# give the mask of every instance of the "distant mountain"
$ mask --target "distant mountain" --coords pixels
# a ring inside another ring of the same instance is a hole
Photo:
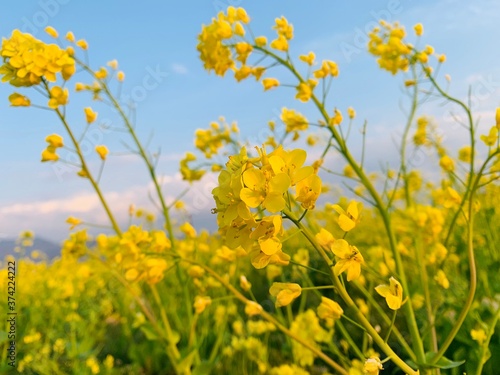
[[[19,258],[23,256],[30,256],[32,251],[37,250],[43,252],[47,257],[50,260],[60,256],[61,246],[54,242],[41,238],[35,238],[34,241],[33,246],[26,248],[26,254],[20,254],[19,252],[15,252],[15,248],[19,247],[18,240],[2,238],[0,238],[0,260],[4,259],[6,255],[12,255],[16,258]]]

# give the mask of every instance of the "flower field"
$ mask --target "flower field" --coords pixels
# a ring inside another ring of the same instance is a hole
[[[496,375],[500,366],[500,280],[500,183],[500,108],[491,108],[495,119],[484,133],[470,104],[454,96],[450,77],[443,72],[450,63],[444,53],[428,45],[423,24],[405,25],[383,21],[371,30],[365,52],[391,80],[400,81],[406,108],[406,122],[400,125],[397,164],[371,171],[366,165],[371,156],[364,145],[370,140],[370,126],[358,117],[361,108],[338,108],[332,93],[343,66],[332,60],[318,60],[314,51],[304,54],[294,53],[294,36],[301,33],[283,16],[276,18],[267,35],[254,35],[251,16],[243,8],[230,6],[202,25],[195,47],[203,67],[217,79],[262,86],[263,94],[282,89],[297,101],[297,108],[281,107],[278,119],[262,126],[265,135],[256,142],[243,138],[237,125],[222,118],[195,132],[193,148],[184,154],[178,172],[193,188],[210,175],[214,180],[211,216],[218,229],[211,232],[193,227],[183,196],[167,200],[166,187],[156,169],[160,159],[138,135],[133,117],[119,97],[126,76],[115,59],[96,66],[88,62],[91,51],[85,40],[49,26],[42,40],[16,29],[2,40],[0,75],[4,84],[11,86],[10,105],[32,111],[49,110],[58,122],[41,153],[41,162],[77,166],[79,176],[98,197],[110,227],[98,235],[90,234],[88,223],[76,214],[66,220],[71,229],[58,258],[51,261],[32,249],[33,233],[25,232],[20,239],[20,257],[3,259],[1,273],[2,280],[0,312],[6,324],[0,330],[1,374],[227,374],[316,375],[409,374]],[[127,139],[127,148],[141,161],[150,178],[156,213],[130,205],[128,225],[124,226],[110,204],[100,176],[113,151],[105,144],[95,145],[91,157],[100,161],[97,170],[82,147],[82,138],[100,122],[94,103],[105,104],[120,118],[120,131]],[[445,142],[437,122],[425,112],[429,100],[452,106],[464,143],[456,149]],[[433,162],[430,174],[410,163],[411,156],[423,150]],[[86,98],[87,105],[79,110],[81,127],[67,113],[72,97]],[[353,132],[361,133],[361,147],[353,143]],[[71,152],[73,162],[63,159],[61,149]]]

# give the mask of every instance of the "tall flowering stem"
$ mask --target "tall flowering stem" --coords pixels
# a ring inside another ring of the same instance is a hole
[[[408,283],[406,278],[406,274],[400,254],[397,248],[397,244],[396,239],[388,210],[381,197],[363,169],[358,164],[350,152],[345,141],[335,127],[329,126],[328,129],[336,142],[341,153],[359,178],[364,187],[365,186],[382,218],[386,232],[387,232],[390,246],[396,263],[397,272],[404,290],[408,290]],[[425,352],[412,305],[407,302],[403,307],[409,328],[417,359],[423,363],[425,362]],[[255,49],[260,51],[274,59],[289,70],[297,79],[301,83],[306,83],[300,74],[291,63],[265,48],[254,46]],[[332,120],[321,101],[312,92],[311,99],[321,114],[326,124],[330,124]]]

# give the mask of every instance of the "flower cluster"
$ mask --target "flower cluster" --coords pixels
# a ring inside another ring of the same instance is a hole
[[[99,235],[96,239],[98,250],[104,254],[119,268],[124,272],[125,279],[132,282],[143,280],[150,284],[155,284],[163,279],[163,275],[168,266],[167,262],[164,258],[164,253],[171,248],[171,243],[164,231],[159,230],[147,231],[138,226],[133,225],[120,238],[116,236],[107,236],[103,234]]]
[[[70,51],[64,50],[55,44],[48,44],[36,39],[30,34],[20,32],[19,30],[14,30],[10,38],[3,40],[0,55],[3,59],[3,64],[0,68],[0,74],[3,82],[8,82],[14,86],[19,87],[23,86],[27,87],[40,84],[44,80],[50,82],[56,82],[57,78],[57,74],[61,74],[64,81],[68,80],[75,72],[75,62],[71,55]]]
[[[401,71],[407,71],[410,65],[419,63],[427,65],[430,55],[434,55],[439,63],[444,63],[447,57],[443,54],[439,55],[435,53],[434,48],[428,45],[421,51],[416,50],[412,44],[405,42],[406,32],[403,26],[396,22],[391,24],[381,19],[379,27],[375,27],[369,35],[368,50],[372,55],[378,57],[377,61],[381,69],[385,69],[394,75]],[[423,35],[423,27],[420,23],[414,26],[414,31],[417,37]],[[411,86],[415,84],[415,80],[409,80],[405,82],[405,86]],[[423,69],[428,75],[433,70],[427,66]]]
[[[207,26],[203,26],[202,31],[198,37],[198,42],[197,49],[200,54],[200,58],[204,63],[204,68],[210,71],[213,70],[218,75],[224,76],[227,70],[234,68],[235,62],[229,45],[234,35],[243,36],[245,32],[242,24],[247,24],[250,20],[244,9],[240,8],[228,7],[227,14],[220,12],[217,17],[212,19],[212,23]],[[239,52],[238,60],[244,63],[251,51],[251,46],[247,44],[239,44],[236,47]]]
[[[214,211],[217,215],[219,227],[226,235],[226,240],[229,247],[236,248],[241,245],[247,252],[251,253],[252,263],[256,268],[263,268],[270,263],[287,264],[290,257],[281,251],[281,242],[279,238],[283,232],[282,216],[275,214],[287,209],[287,198],[291,199],[290,188],[295,187],[295,200],[300,203],[304,209],[313,209],[321,191],[321,180],[314,172],[313,166],[303,166],[306,158],[306,151],[299,149],[286,151],[280,146],[268,155],[264,148],[258,149],[259,157],[249,158],[245,147],[242,148],[240,154],[231,156],[226,165],[226,169],[222,170],[218,177],[219,184],[212,192],[217,205]],[[258,248],[254,249],[255,240],[259,244]],[[264,212],[272,213],[270,216],[263,216]],[[257,213],[250,210],[257,209]]]
[[[59,158],[59,157],[56,153],[57,148],[60,148],[64,146],[63,139],[60,135],[56,134],[54,134],[47,136],[45,140],[48,144],[46,148],[42,153],[42,157],[41,161],[44,162],[51,161],[56,162]]]
[[[411,61],[409,59],[412,51],[412,47],[406,44],[403,39],[406,35],[405,29],[397,23],[392,25],[384,21],[380,22],[381,28],[375,28],[369,35],[370,38],[368,46],[368,51],[372,54],[379,57],[377,61],[381,69],[389,70],[392,74],[396,74],[399,71],[407,71]]]
[[[211,122],[209,129],[197,129],[195,133],[195,144],[196,148],[203,152],[206,158],[209,159],[216,155],[223,146],[231,142],[232,138],[231,137],[232,133],[238,133],[239,130],[235,122],[229,126],[222,117],[221,122]]]

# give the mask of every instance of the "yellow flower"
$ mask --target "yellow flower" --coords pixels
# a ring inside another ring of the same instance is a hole
[[[243,65],[238,69],[236,69],[234,75],[235,79],[239,82],[249,77],[252,71],[252,69],[248,66],[247,65]]]
[[[315,58],[315,54],[313,52],[310,52],[306,55],[300,55],[299,58],[302,61],[306,63],[311,66],[314,65]]]
[[[321,192],[322,182],[321,178],[315,174],[311,174],[310,176],[300,181],[296,184],[296,198],[297,202],[300,202],[302,207],[306,209],[310,210],[315,208],[315,204]]]
[[[193,304],[196,314],[201,314],[206,308],[206,307],[210,305],[212,301],[210,297],[206,296],[197,296],[196,295],[194,304]]]
[[[402,306],[403,289],[400,283],[392,276],[389,280],[391,285],[380,285],[374,288],[378,294],[385,298],[388,305],[391,310],[397,310]]]
[[[272,152],[268,159],[274,173],[277,174],[286,173],[290,179],[290,185],[294,186],[299,182],[310,176],[314,172],[313,167],[309,166],[302,167],[306,159],[307,155],[306,151],[301,149],[296,149],[286,152],[281,146]]]
[[[75,38],[74,34],[70,31],[68,32],[67,32],[65,37],[69,42],[74,43],[75,39]]]
[[[123,82],[125,78],[125,75],[123,71],[119,71],[117,74],[117,79],[119,82]]]
[[[472,329],[470,333],[473,340],[478,342],[479,344],[480,345],[484,345],[483,344],[487,339],[487,335],[485,331],[481,328],[477,329]]]
[[[361,265],[364,261],[363,257],[359,251],[355,246],[349,245],[349,243],[343,239],[337,239],[331,246],[331,251],[337,256],[337,261],[334,267],[334,272],[336,276],[338,276],[345,271],[347,271],[347,281],[351,281],[356,279],[360,276],[361,270]]]
[[[115,59],[110,61],[106,64],[114,70],[116,70],[118,67],[118,61]]]
[[[355,110],[351,107],[348,107],[347,112],[350,119],[354,119],[355,118],[356,114]]]
[[[259,244],[260,250],[263,253],[268,256],[271,256],[281,251],[282,246],[281,242],[277,236],[281,235],[283,230],[282,225],[282,219],[281,215],[274,215],[265,217],[260,221],[254,231],[250,235],[250,239],[257,239]]]
[[[249,291],[251,289],[252,285],[243,274],[242,276],[241,274],[240,279],[240,287],[245,291]]]
[[[312,95],[314,86],[310,84],[308,83],[310,82],[302,82],[296,87],[297,93],[295,97],[295,98],[303,102],[305,102],[309,101]]]
[[[320,79],[324,78],[328,76],[335,77],[337,77],[339,73],[338,64],[333,61],[327,60],[323,60],[322,63],[321,68],[318,69],[313,72],[314,77]]]
[[[414,26],[414,30],[416,35],[419,36],[423,35],[423,25],[420,23],[419,23]]]
[[[284,52],[287,52],[289,47],[288,42],[288,41],[283,35],[279,35],[277,39],[273,40],[270,45],[270,47],[276,50]]]
[[[91,107],[85,107],[84,110],[86,118],[87,123],[92,123],[96,120],[98,113],[93,111]]]
[[[486,145],[490,147],[495,145],[497,143],[499,135],[498,136],[499,130],[498,128],[495,124],[490,130],[489,134],[487,135],[481,135],[480,138]]]
[[[59,134],[51,134],[46,137],[45,140],[49,145],[50,146],[55,148],[62,147],[64,146],[63,139]]]
[[[292,109],[282,108],[280,118],[286,126],[286,132],[290,132],[302,130],[307,130],[308,126],[308,122],[306,118],[301,114]]]
[[[343,119],[343,117],[341,111],[336,108],[335,107],[333,117],[330,118],[330,125],[333,126],[339,125],[342,123]]]
[[[105,67],[101,67],[99,70],[94,73],[96,78],[99,79],[105,79],[107,77],[108,73],[107,69]]]
[[[31,102],[30,103],[30,99],[25,96],[18,93],[14,93],[9,96],[10,105],[13,106],[30,106]]]
[[[100,372],[100,368],[98,362],[96,358],[92,356],[93,357],[88,358],[85,363],[86,363],[86,366],[90,368],[92,374],[97,374]]]
[[[200,180],[203,176],[205,173],[205,171],[196,169],[191,169],[188,164],[191,162],[196,160],[196,156],[189,152],[187,152],[185,158],[180,161],[180,171],[182,176],[184,180],[186,180],[190,182]]]
[[[281,18],[276,18],[275,21],[275,26],[272,27],[277,31],[277,32],[279,36],[282,36],[288,40],[292,39],[293,37],[293,27],[283,15]]]
[[[77,46],[84,50],[87,50],[88,48],[88,43],[83,39],[81,39],[76,42],[76,44]]]
[[[23,342],[27,344],[28,344],[40,341],[41,337],[42,337],[40,332],[34,332],[33,334],[29,334],[25,336],[24,335]]]
[[[383,366],[379,358],[377,357],[371,357],[366,360],[364,364],[363,371],[364,369],[365,374],[370,375],[378,375],[380,370],[383,370]]]
[[[264,90],[266,91],[275,87],[277,87],[279,86],[279,82],[277,79],[273,78],[264,78],[262,81],[263,87],[264,85]]]
[[[439,285],[445,289],[448,289],[450,285],[449,281],[444,271],[439,269],[434,279]]]
[[[186,222],[180,226],[180,230],[189,238],[195,238],[197,234],[196,230],[194,228],[189,222]]]
[[[50,89],[50,100],[49,98],[48,106],[53,109],[57,109],[59,105],[66,105],[68,102],[68,98],[69,92],[67,88],[63,89],[59,86],[55,86]]]
[[[105,367],[108,369],[112,369],[114,366],[114,357],[112,355],[108,354],[104,360],[103,362]]]
[[[334,322],[336,319],[340,319],[343,313],[343,310],[340,305],[336,302],[330,299],[325,297],[321,297],[321,303],[317,309],[317,314],[319,318],[325,320],[328,327],[333,327]]]
[[[346,177],[350,178],[354,178],[355,176],[355,172],[351,165],[349,164],[347,164],[344,168],[343,173]]]
[[[448,172],[453,172],[454,170],[454,163],[453,159],[446,155],[445,155],[440,159],[439,164],[443,170],[447,171]]]
[[[286,283],[274,282],[269,291],[272,296],[276,297],[276,301],[275,305],[278,309],[278,307],[286,306],[293,302],[297,298],[301,295],[301,285],[294,283]]]
[[[75,72],[75,61],[67,52],[55,44],[46,44],[36,39],[30,34],[20,32],[19,30],[14,30],[10,39],[4,39],[0,51],[0,55],[3,59],[3,64],[0,68],[0,75],[2,75],[2,81],[9,82],[16,87],[37,85],[41,83],[42,78],[49,82],[55,82],[57,73],[61,73],[64,80],[68,80]]]
[[[496,109],[495,116],[495,121],[496,127],[500,129],[500,107]]]
[[[95,145],[95,150],[98,154],[101,159],[102,160],[106,160],[106,158],[109,152],[108,148],[104,145],[97,145],[96,147]]]
[[[139,272],[134,268],[130,268],[132,269],[128,269],[125,273],[125,279],[128,281],[134,281],[138,278],[139,274]]]
[[[201,267],[197,265],[192,265],[188,270],[188,275],[194,278],[200,278],[205,274],[205,270]]]
[[[285,173],[279,173],[267,180],[263,172],[259,169],[252,168],[247,170],[243,173],[243,182],[245,187],[241,190],[240,195],[241,200],[248,206],[254,208],[258,207],[260,205],[270,212],[273,213],[281,211],[285,208],[286,203],[283,196],[290,186],[290,177]]]
[[[54,38],[56,38],[58,37],[58,33],[53,27],[49,26],[47,26],[44,31],[50,36]]]
[[[335,240],[332,234],[328,231],[323,228],[321,228],[319,233],[316,234],[315,237],[318,243],[322,246],[328,249],[330,249],[333,244]]]
[[[82,222],[82,221],[72,216],[71,216],[66,219],[66,223],[70,224],[70,230],[74,229],[77,226],[83,223]]]
[[[264,36],[260,36],[256,38],[255,39],[254,41],[256,46],[260,47],[264,47],[267,43],[267,38]]]
[[[340,227],[343,231],[347,232],[355,228],[355,227],[359,221],[360,217],[360,211],[362,207],[362,203],[360,202],[351,201],[348,206],[346,211],[338,205],[332,205],[332,208],[340,215],[338,219],[338,223]]]
[[[41,161],[44,162],[51,161],[55,162],[56,161],[60,158],[59,157],[56,153],[56,148],[52,146],[49,145],[43,152],[42,150],[42,157]]]
[[[247,24],[250,22],[250,18],[247,13],[245,9],[241,7],[237,7],[239,8],[236,8],[236,19],[240,21],[245,24]]]
[[[245,308],[245,313],[250,316],[259,315],[263,310],[263,309],[261,305],[253,301],[247,301]]]
[[[377,61],[381,69],[389,70],[392,74],[396,74],[399,70],[407,71],[410,63],[409,58],[412,51],[411,46],[404,43],[404,38],[406,34],[404,28],[397,23],[392,25],[382,20],[380,24],[382,28],[376,27],[369,35],[370,41],[369,39],[368,48],[369,52],[378,58]]]
[[[76,174],[79,176],[83,178],[88,178],[89,176],[87,171],[83,169],[82,169]]]

